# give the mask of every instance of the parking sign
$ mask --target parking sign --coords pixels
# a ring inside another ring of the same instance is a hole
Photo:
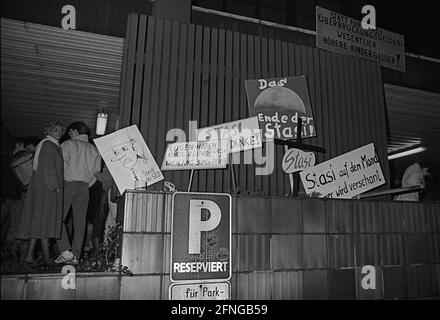
[[[231,196],[227,194],[189,193],[177,192],[173,196],[171,243],[171,255],[170,272],[171,282],[216,281],[228,281],[232,276],[231,255]]]

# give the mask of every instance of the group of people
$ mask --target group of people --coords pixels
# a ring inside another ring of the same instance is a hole
[[[90,141],[90,129],[82,122],[74,122],[67,129],[61,121],[51,121],[44,130],[45,138],[30,150],[33,154],[30,180],[22,197],[21,204],[13,215],[19,216],[17,225],[9,233],[8,238],[26,242],[27,246],[26,251],[22,260],[27,264],[34,264],[36,243],[40,240],[43,255],[44,263],[50,264],[54,262],[58,264],[77,264],[82,253],[87,232],[88,221],[93,227],[93,247],[97,249],[102,241],[109,208],[108,194],[112,182],[110,174],[102,164],[102,159],[96,147]],[[49,248],[49,242],[52,238],[56,244],[58,256],[53,260]]]

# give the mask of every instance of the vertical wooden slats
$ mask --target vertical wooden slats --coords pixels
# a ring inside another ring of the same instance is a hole
[[[176,104],[176,98],[178,90],[177,87],[177,79],[178,67],[179,51],[180,29],[180,24],[176,21],[172,23],[171,42],[171,51],[169,71],[169,86],[167,94],[168,96],[167,111],[165,116],[166,120],[165,131],[165,136],[169,130],[176,127],[175,121],[177,110],[180,109],[180,105]],[[171,171],[173,172],[165,172],[164,177],[172,181],[176,181],[177,184],[180,184],[180,176],[179,172]],[[165,154],[165,145],[161,144],[161,148],[159,153],[157,156],[159,163],[162,163],[164,152]],[[173,110],[173,112],[169,111]]]
[[[247,50],[250,50],[247,47],[247,36],[244,34],[240,34],[240,48],[239,46],[240,53],[240,61],[239,59],[240,67],[240,73],[238,77],[239,81],[240,94],[239,95],[239,110],[238,117],[233,120],[243,119],[248,117],[247,98],[244,82],[245,82],[247,75]],[[248,179],[248,167],[244,164],[245,154],[241,152],[240,157],[239,182],[240,181],[244,190],[249,190]],[[249,174],[253,174],[250,171],[249,169]]]
[[[154,20],[149,17],[148,20],[145,51],[144,58],[144,64],[145,66],[143,82],[143,89],[142,87],[143,97],[141,107],[141,114],[140,125],[139,130],[143,135],[148,137],[149,132],[148,130],[150,126],[149,123],[150,115],[151,87],[152,81],[153,53],[154,49],[153,45],[154,41],[154,33],[156,24]]]
[[[126,42],[124,45],[126,46],[126,50],[124,53],[123,77],[121,82],[120,103],[120,107],[122,127],[128,126],[130,123],[131,116],[132,98],[132,94],[134,78],[134,63],[136,51],[138,24],[139,15],[132,14],[129,17],[127,24],[127,29]]]
[[[138,38],[136,52],[134,83],[133,102],[131,117],[131,124],[136,124],[139,128],[140,122],[141,103],[142,97],[142,93],[141,91],[143,79],[144,65],[144,57],[145,49],[147,20],[147,16],[141,15],[139,20],[138,31]]]
[[[232,89],[233,85],[232,76],[232,68],[233,70],[232,57],[233,50],[232,41],[232,31],[226,31],[226,39],[225,52],[226,50],[225,73],[226,76],[225,81],[225,89],[224,122],[229,122],[232,118]],[[223,190],[231,190],[231,186],[233,185],[232,180],[232,176],[228,173],[226,173],[225,178],[225,185]],[[234,164],[230,164],[234,167],[233,169],[235,170]]]
[[[217,117],[217,110],[220,109],[216,104],[217,100],[217,82],[218,76],[217,72],[219,68],[218,61],[218,29],[212,29],[211,32],[210,50],[209,77],[210,94],[209,95],[209,103],[205,106],[208,117],[208,121],[207,125],[215,125]],[[207,181],[207,185],[205,190],[208,192],[215,192],[216,190],[215,185],[220,184],[221,186],[221,182],[217,182],[217,175],[216,173],[220,170],[208,170],[206,174]]]
[[[241,33],[157,19],[140,15],[132,15],[128,23],[120,105],[123,126],[137,124],[156,160],[161,163],[166,147],[165,134],[174,127],[185,130],[189,139],[188,121],[198,121],[198,128],[245,118],[249,116],[244,80],[248,79],[303,75],[307,77],[318,137],[305,141],[323,147],[328,151],[324,154],[316,154],[319,163],[374,141],[386,179],[389,175],[386,145],[386,124],[382,81],[380,67],[376,63],[355,58],[342,56],[319,49]],[[243,191],[261,190],[270,195],[284,195],[290,193],[289,177],[283,173],[280,164],[285,151],[283,147],[275,146],[275,170],[271,176],[255,176],[255,164],[245,165],[243,160],[251,158],[251,152],[234,156],[241,164],[233,165],[237,182]],[[230,169],[223,170],[195,171],[192,191],[226,192],[232,189]],[[189,171],[165,173],[165,177],[175,183],[179,190],[185,190],[189,181]]]

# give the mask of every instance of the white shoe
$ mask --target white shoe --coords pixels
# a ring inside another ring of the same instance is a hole
[[[74,256],[73,259],[67,262],[66,263],[66,264],[73,265],[78,265],[79,261],[78,257],[76,256]]]
[[[53,261],[58,264],[70,262],[70,261],[74,260],[75,257],[71,251],[64,251]]]

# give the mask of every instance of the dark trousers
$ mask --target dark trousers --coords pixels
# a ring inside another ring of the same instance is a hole
[[[89,196],[89,191],[88,184],[83,182],[75,182],[77,181],[69,182],[65,181],[64,186],[64,201],[63,222],[61,238],[57,243],[60,251],[72,250],[73,254],[79,257],[81,254],[86,228],[86,219]],[[70,207],[72,207],[72,217],[74,230],[72,244],[70,244],[66,226],[64,222],[66,220]]]

